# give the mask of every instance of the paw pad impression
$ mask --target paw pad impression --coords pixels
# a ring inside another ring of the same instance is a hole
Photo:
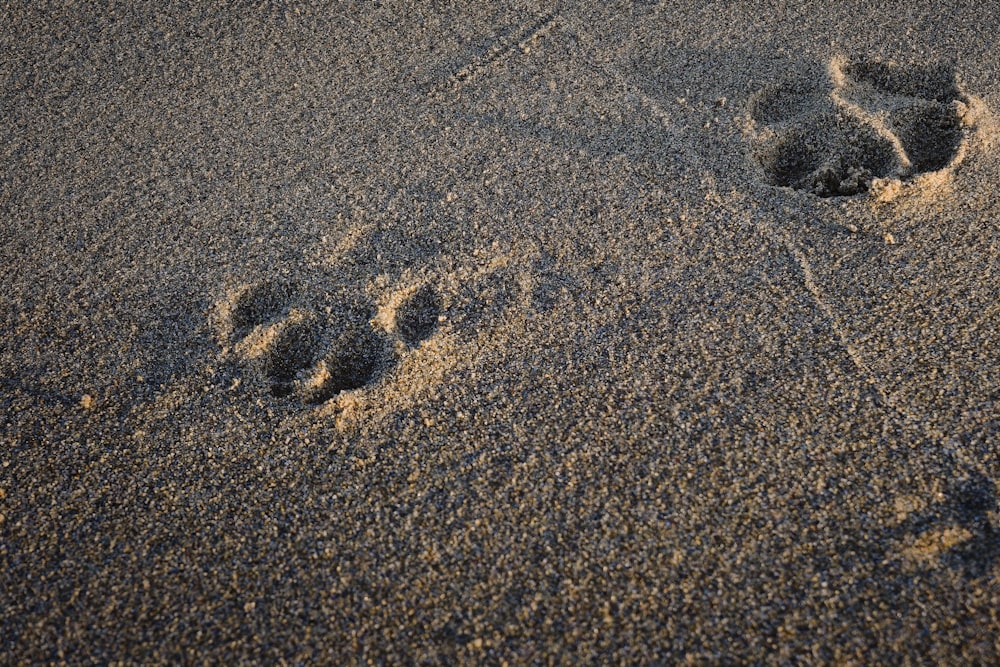
[[[769,185],[792,188],[822,197],[854,196],[867,192],[877,179],[909,180],[920,174],[949,168],[957,161],[964,138],[965,117],[970,102],[959,87],[954,69],[946,65],[906,66],[880,61],[847,62],[836,58],[829,66],[829,83],[789,82],[760,93],[751,103],[751,113],[757,129],[753,154]]]
[[[293,397],[305,403],[321,403],[343,392],[361,389],[374,383],[395,364],[392,336],[398,337],[407,348],[414,348],[433,334],[439,324],[442,301],[437,291],[428,284],[412,292],[395,307],[389,326],[380,329],[369,304],[349,300],[321,310],[303,303],[297,285],[279,281],[263,281],[237,288],[218,304],[213,315],[220,340],[238,362],[251,371],[251,376],[260,381],[274,398]]]

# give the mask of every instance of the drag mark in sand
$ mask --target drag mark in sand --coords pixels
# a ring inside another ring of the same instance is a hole
[[[803,251],[797,247],[788,234],[760,220],[756,225],[757,229],[774,243],[783,247],[794,260],[802,275],[804,286],[820,310],[830,323],[833,330],[852,363],[856,367],[866,383],[873,388],[882,407],[890,411],[908,428],[927,436],[926,425],[887,389],[880,380],[876,372],[869,366],[860,350],[852,344],[841,321],[829,303],[823,291],[815,279],[811,264]],[[941,443],[954,457],[968,468],[984,474],[983,466],[970,458],[952,443],[946,441]]]
[[[762,222],[757,222],[756,226],[768,239],[784,248],[794,260],[802,275],[804,286],[820,310],[830,323],[832,328],[840,343],[847,353],[852,363],[858,370],[867,383],[873,387],[883,405],[895,409],[895,405],[888,393],[878,380],[876,375],[868,365],[859,351],[851,342],[833,309],[829,306],[822,290],[815,280],[811,265],[803,251],[797,247],[788,235]]]
[[[920,433],[929,441],[934,441],[960,465],[983,481],[978,487],[994,489],[989,479],[989,472],[983,464],[966,454],[955,439],[934,438],[928,431],[927,424],[909,409],[904,401],[898,400],[881,382],[878,375],[865,360],[864,355],[850,340],[846,329],[815,278],[812,266],[803,250],[797,246],[787,232],[783,232],[764,220],[757,220],[754,224],[760,234],[785,250],[794,260],[801,274],[804,286],[817,306],[829,322],[838,340],[866,383],[875,391],[880,405],[899,420],[900,424],[913,432]],[[935,534],[927,538],[940,548],[942,541],[958,544],[975,537],[977,541],[970,542],[971,546],[954,552],[965,567],[980,567],[982,559],[976,560],[977,549],[987,549],[990,560],[1000,560],[1000,529],[994,529],[981,516],[973,531],[967,526],[954,530],[947,528],[939,535]],[[986,492],[977,492],[979,497],[986,497]],[[887,420],[883,427],[888,428],[889,424]]]
[[[450,91],[456,91],[496,65],[519,51],[526,53],[530,52],[531,43],[549,30],[560,17],[557,13],[549,13],[529,20],[512,28],[507,32],[497,37],[484,51],[459,68],[438,86],[431,90],[431,98]]]
[[[293,284],[279,281],[261,281],[234,289],[218,303],[212,317],[226,356],[232,356],[275,398],[293,397],[306,404],[319,404],[344,392],[362,389],[374,383],[396,363],[392,342],[395,336],[409,348],[415,347],[433,334],[438,324],[442,303],[436,289],[426,284],[403,297],[384,317],[386,328],[373,326],[382,320],[373,319],[373,308],[362,300],[346,301],[333,307],[317,308],[307,304],[300,297],[301,290]]]
[[[678,147],[673,157],[707,174],[710,170],[701,154],[699,137],[680,127],[674,115],[659,101],[634,82],[632,77],[621,67],[608,60],[597,61],[586,49],[577,49],[578,64],[586,67],[601,79],[609,81],[618,89],[622,102],[628,106],[636,108],[649,115],[659,123],[663,132],[668,135],[670,144]],[[593,44],[600,41],[593,36],[592,27],[568,14],[563,14],[559,17],[566,28],[576,33],[580,42]],[[660,2],[650,3],[659,7]]]

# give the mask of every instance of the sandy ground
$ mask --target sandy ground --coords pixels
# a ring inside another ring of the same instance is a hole
[[[685,663],[994,664],[1000,662],[1000,523],[997,504],[1000,428],[1000,199],[995,114],[1000,108],[1000,8],[989,2],[740,2],[422,3],[244,3],[210,11],[198,3],[14,3],[0,14],[0,663],[653,664]]]

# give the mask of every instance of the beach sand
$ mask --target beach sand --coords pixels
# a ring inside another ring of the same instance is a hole
[[[995,114],[1000,110],[1000,8],[989,2],[747,2],[416,3],[234,3],[210,10],[178,2],[20,4],[0,10],[0,656],[2,664],[771,664],[995,664],[1000,662],[1000,380],[1000,172]]]

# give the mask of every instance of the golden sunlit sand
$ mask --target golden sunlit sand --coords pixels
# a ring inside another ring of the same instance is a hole
[[[999,662],[1000,207],[996,112],[1000,107],[1000,10],[989,3],[750,2],[416,3],[390,2],[207,4],[36,4],[0,9],[0,273],[0,664],[994,664]]]

